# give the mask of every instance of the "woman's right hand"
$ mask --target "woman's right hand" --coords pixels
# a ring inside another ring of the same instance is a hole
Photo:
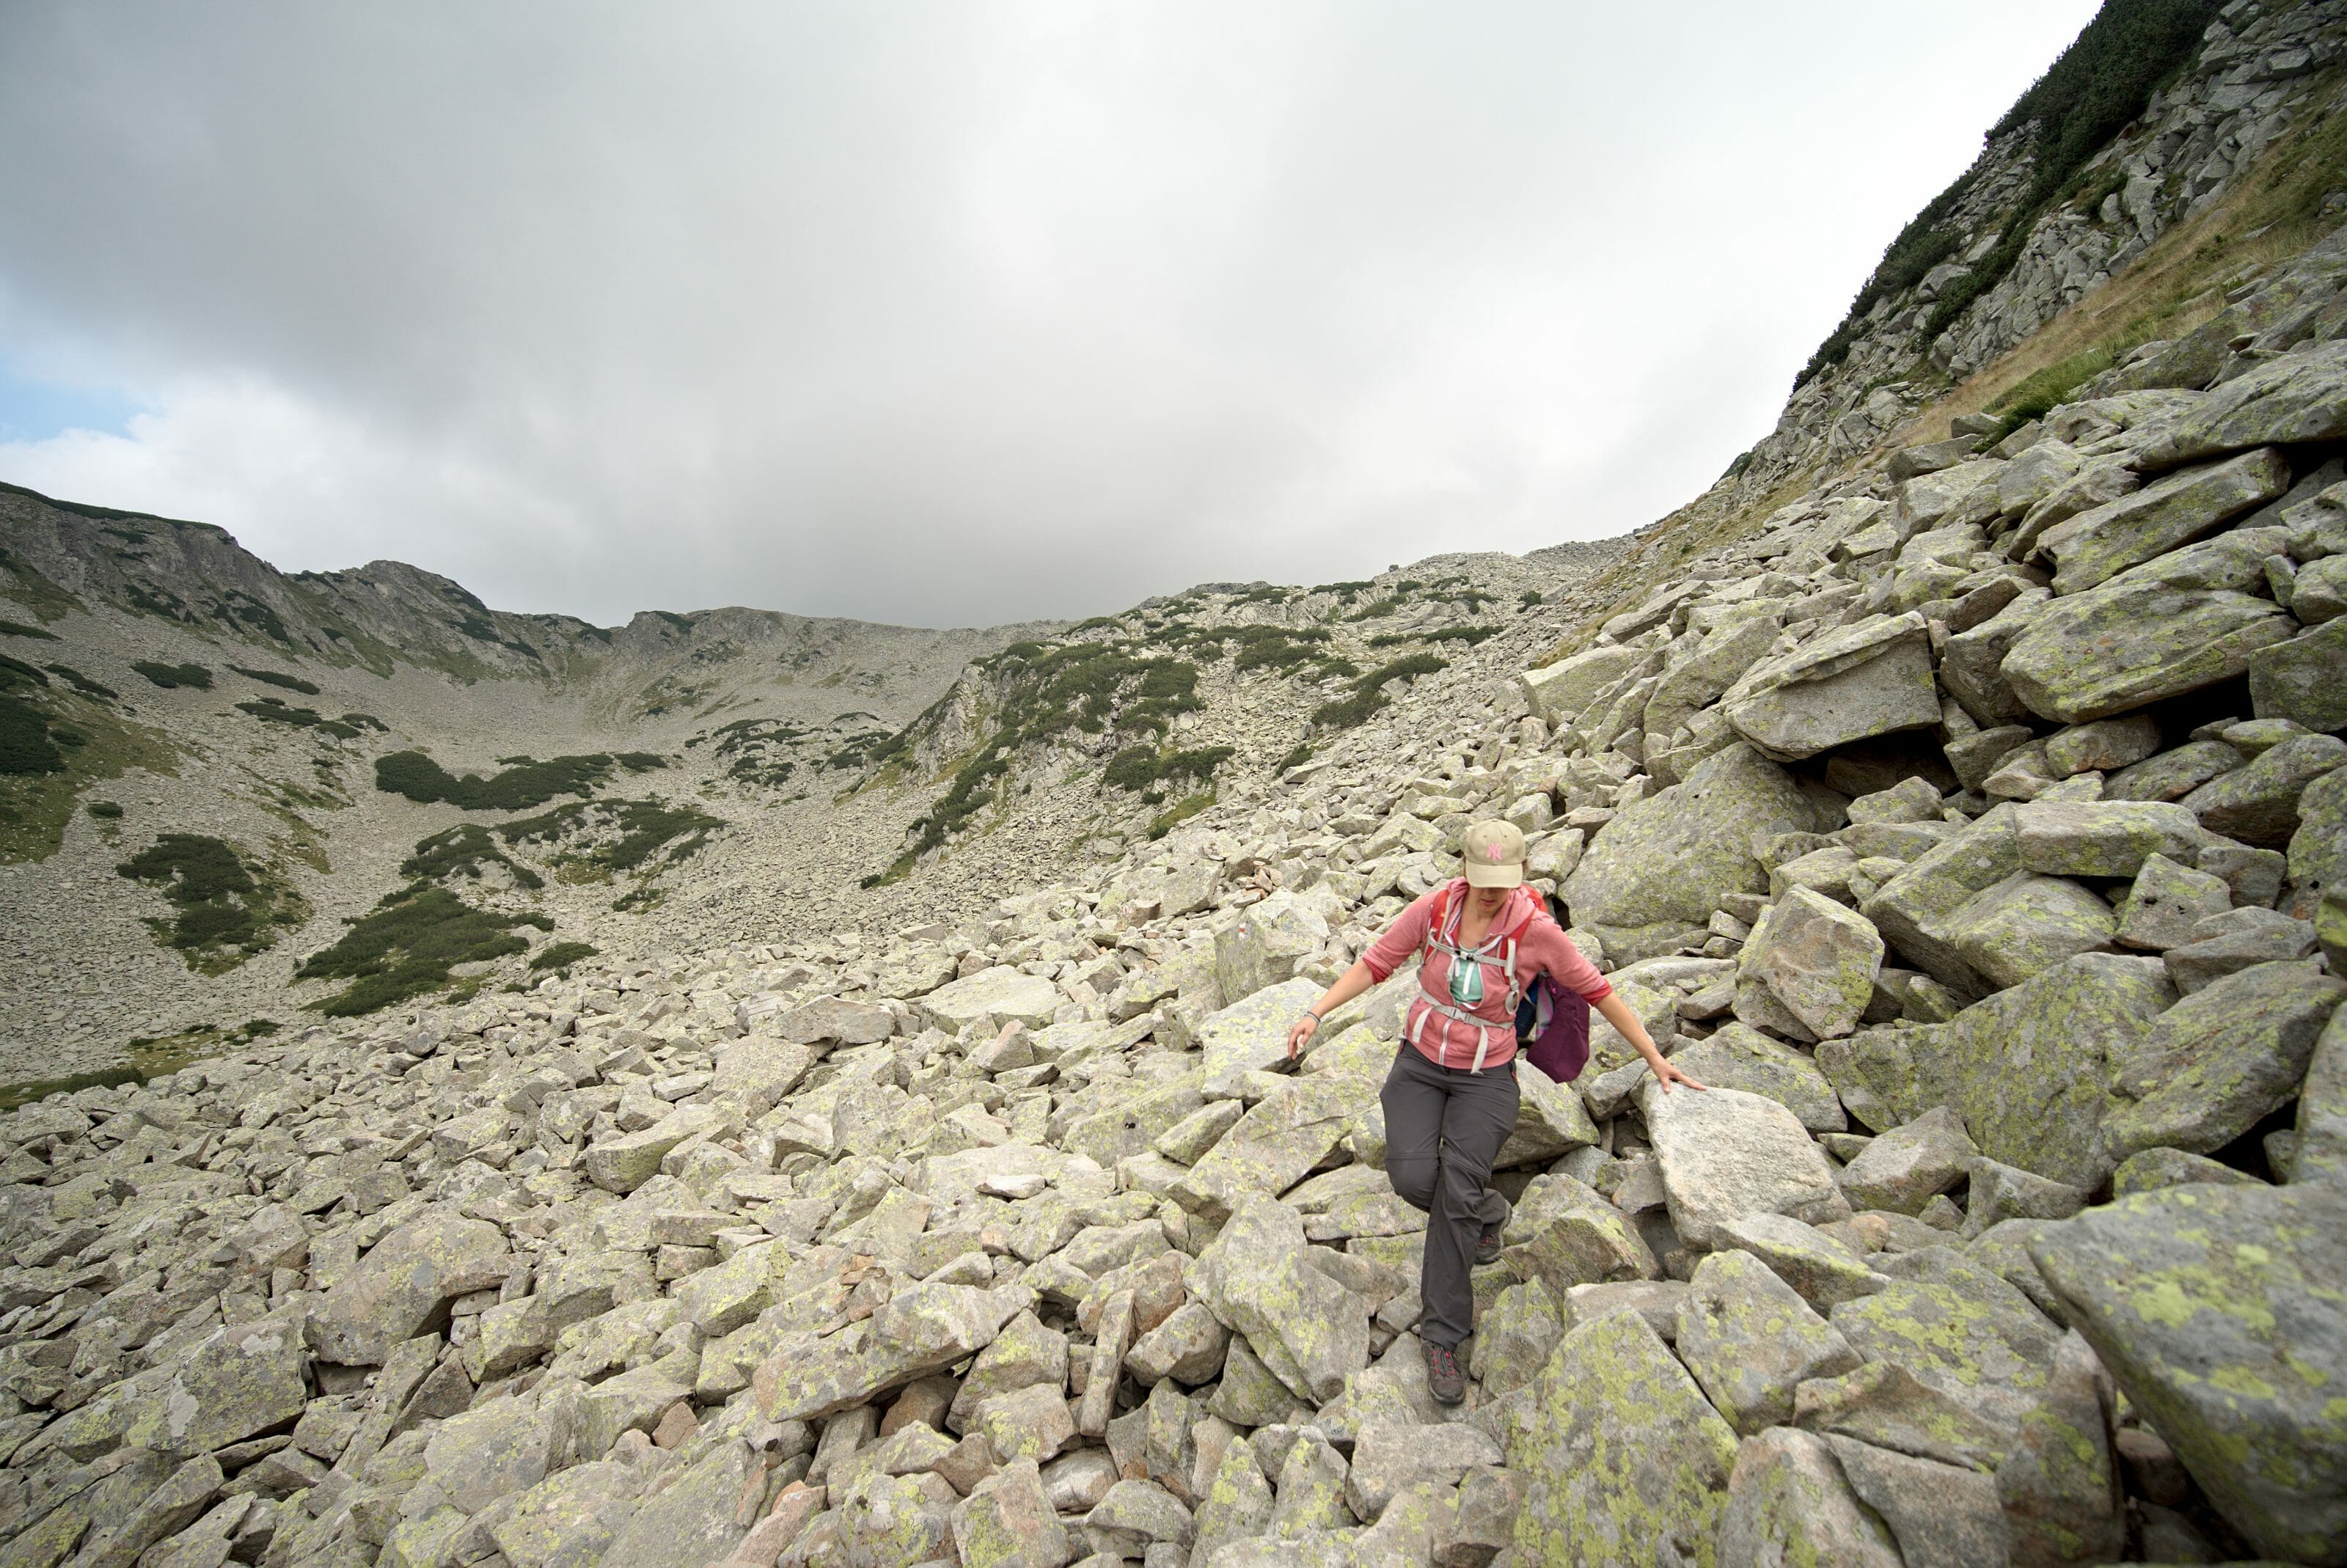
[[[1292,1025],[1287,1036],[1286,1047],[1288,1060],[1296,1060],[1317,1031],[1317,1021],[1308,1014],[1300,1018]]]

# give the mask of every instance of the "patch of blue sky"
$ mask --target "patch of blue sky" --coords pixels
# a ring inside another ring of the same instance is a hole
[[[84,430],[128,436],[131,419],[151,406],[117,388],[80,385],[46,379],[0,357],[0,441],[19,442],[45,440],[69,430]]]

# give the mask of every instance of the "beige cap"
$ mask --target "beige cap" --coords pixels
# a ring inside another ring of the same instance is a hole
[[[1496,819],[1472,823],[1463,834],[1462,851],[1465,878],[1471,886],[1480,887],[1512,887],[1522,884],[1527,846],[1522,834],[1512,824]]]

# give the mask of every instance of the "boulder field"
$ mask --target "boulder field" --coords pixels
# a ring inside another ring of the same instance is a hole
[[[2204,356],[2149,344],[2107,385],[2014,430],[1981,418],[1798,498],[1481,700],[1334,742],[1265,802],[1208,813],[1115,865],[890,940],[712,946],[250,1047],[143,1083],[51,1095],[0,1121],[0,1566],[384,1564],[385,1568],[1440,1564],[1944,1565],[2347,1560],[2347,467],[2338,240],[2270,286],[2294,290],[2296,335]],[[1714,1087],[1665,1094],[1609,1029],[1572,1085],[1522,1072],[1522,1110],[1496,1180],[1515,1205],[1500,1260],[1481,1269],[1466,1403],[1430,1399],[1414,1331],[1423,1219],[1391,1190],[1377,1096],[1412,979],[1407,971],[1330,1018],[1300,1063],[1284,1058],[1284,1029],[1406,903],[1450,875],[1460,832],[1486,815],[1516,822],[1581,943],[1671,1055]]]

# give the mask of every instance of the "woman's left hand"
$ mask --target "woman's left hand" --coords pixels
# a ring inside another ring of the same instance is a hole
[[[1669,1092],[1674,1082],[1684,1083],[1697,1091],[1707,1090],[1707,1085],[1686,1073],[1665,1059],[1651,1065],[1652,1069],[1664,1092]]]

